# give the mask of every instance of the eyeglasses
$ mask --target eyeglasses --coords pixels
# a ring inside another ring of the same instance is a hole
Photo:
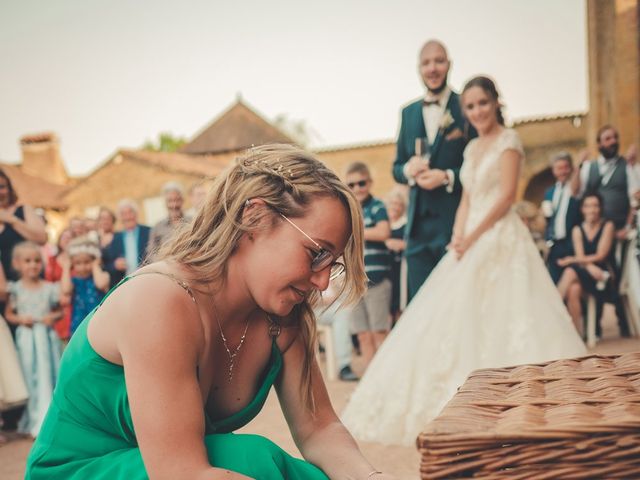
[[[334,280],[345,272],[345,266],[343,263],[335,261],[334,254],[324,248],[320,245],[292,221],[282,213],[279,213],[281,217],[301,233],[316,246],[318,250],[313,258],[311,262],[311,272],[319,272],[329,267],[331,268],[330,273],[330,280]]]
[[[361,188],[363,188],[368,184],[369,180],[362,180],[355,182],[351,182],[347,183],[347,186],[351,189],[355,188],[356,185]]]

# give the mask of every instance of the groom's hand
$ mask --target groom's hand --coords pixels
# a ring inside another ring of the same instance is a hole
[[[430,169],[426,171],[419,174],[416,178],[416,183],[422,188],[426,190],[432,190],[439,187],[443,186],[447,178],[446,172],[442,170],[438,169]]]
[[[409,160],[407,164],[407,173],[413,178],[417,178],[421,174],[426,171],[428,171],[428,166],[426,162],[419,156],[413,155]]]

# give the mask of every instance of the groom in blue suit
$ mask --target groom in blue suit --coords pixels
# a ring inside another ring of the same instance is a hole
[[[572,156],[566,152],[560,152],[551,158],[551,170],[556,182],[546,191],[541,207],[547,222],[545,233],[545,239],[549,248],[547,259],[547,266],[554,283],[558,282],[564,269],[557,264],[557,260],[574,254],[572,239],[572,228],[580,223],[579,201],[572,194],[570,183],[573,170]]]
[[[419,57],[419,71],[427,90],[426,96],[406,106],[402,111],[400,130],[397,142],[397,152],[393,167],[393,175],[396,181],[411,186],[405,235],[407,240],[406,256],[408,269],[408,297],[410,301],[444,254],[451,239],[453,225],[462,190],[459,175],[463,160],[463,151],[470,137],[476,135],[462,115],[459,96],[448,87],[447,80],[450,64],[446,48],[438,40],[430,40],[422,47]],[[427,152],[417,152],[416,144],[421,144]],[[429,157],[428,165],[424,159],[426,153]]]

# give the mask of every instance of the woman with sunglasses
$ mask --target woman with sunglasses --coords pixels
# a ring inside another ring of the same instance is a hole
[[[159,253],[160,261],[146,266],[124,279],[83,322],[65,351],[54,400],[28,459],[26,479],[242,479],[246,478],[319,480],[329,478],[390,479],[365,460],[332,408],[315,359],[315,320],[312,309],[331,278],[344,273],[344,298],[353,303],[363,294],[366,283],[363,264],[362,218],[357,200],[330,170],[310,155],[291,146],[275,145],[251,149],[217,178],[206,202],[192,222],[182,227]],[[273,384],[295,441],[306,461],[294,458],[263,437],[231,433],[258,415]]]

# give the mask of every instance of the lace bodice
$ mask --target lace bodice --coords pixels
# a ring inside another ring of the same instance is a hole
[[[521,164],[524,160],[524,154],[522,145],[518,135],[513,129],[504,129],[484,153],[478,152],[478,139],[471,140],[464,151],[464,161],[460,176],[463,187],[469,196],[470,206],[468,224],[480,220],[494,204],[500,193],[500,156],[506,150],[512,149],[521,153]]]

